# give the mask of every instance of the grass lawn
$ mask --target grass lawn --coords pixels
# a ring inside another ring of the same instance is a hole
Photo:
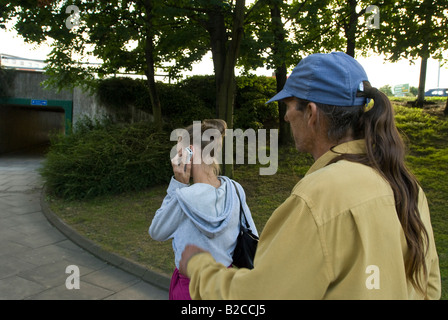
[[[48,200],[53,211],[74,228],[106,249],[126,257],[157,271],[170,275],[174,267],[174,257],[170,241],[162,242],[153,241],[147,232],[155,212],[159,208],[166,193],[167,184],[141,191],[113,196],[103,196],[81,201],[68,201],[48,196]],[[448,119],[441,117],[441,106],[421,110],[400,106],[398,102],[395,103],[397,125],[408,141],[409,149],[408,164],[419,180],[429,200],[436,243],[439,255],[442,275],[442,299],[448,299],[448,175]],[[293,145],[279,148],[279,168],[276,175],[268,176],[259,176],[259,165],[235,165],[234,178],[244,187],[255,222],[260,233],[272,213],[288,196],[294,185],[301,179],[313,162],[310,156],[297,153]]]

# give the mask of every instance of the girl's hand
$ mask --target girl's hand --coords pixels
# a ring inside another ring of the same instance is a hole
[[[189,184],[190,180],[192,159],[187,163],[186,164],[187,158],[187,152],[184,150],[180,149],[178,154],[171,160],[175,179],[180,182],[185,184]]]

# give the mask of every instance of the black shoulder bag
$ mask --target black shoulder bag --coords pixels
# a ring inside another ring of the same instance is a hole
[[[235,187],[240,203],[240,230],[239,234],[237,238],[237,243],[233,255],[233,265],[239,268],[244,268],[253,269],[253,262],[259,238],[255,235],[252,232],[245,216],[240,196],[238,190],[237,186],[233,183]],[[242,216],[245,219],[241,219]]]

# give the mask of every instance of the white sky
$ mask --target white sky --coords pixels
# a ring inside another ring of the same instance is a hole
[[[379,88],[387,84],[393,86],[407,83],[411,86],[418,87],[420,67],[420,60],[415,61],[412,66],[408,60],[403,60],[396,63],[385,63],[383,58],[378,56],[373,56],[366,58],[356,58],[365,69],[370,81],[374,87]],[[0,30],[0,53],[13,55],[26,58],[45,60],[50,51],[50,47],[43,45],[39,47],[25,43],[23,39],[13,31],[8,31]],[[426,83],[426,90],[437,87],[439,70],[439,64],[437,60],[430,59],[428,63]],[[184,75],[201,74],[213,74],[213,66],[210,53],[204,58],[202,62],[195,65],[192,72],[185,72]],[[448,65],[440,66],[440,87],[448,88]],[[273,70],[267,70],[259,69],[255,74],[270,76],[272,75]]]

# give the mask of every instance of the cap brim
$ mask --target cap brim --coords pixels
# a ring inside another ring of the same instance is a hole
[[[284,89],[279,92],[273,97],[268,101],[265,103],[267,104],[272,102],[281,100],[287,98],[293,97],[293,95],[285,90],[286,89]]]

